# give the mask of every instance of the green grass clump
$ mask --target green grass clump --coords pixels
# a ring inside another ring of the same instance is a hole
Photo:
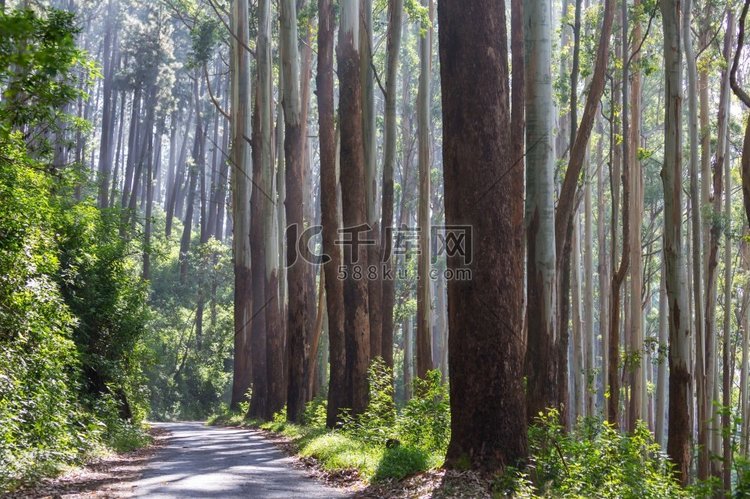
[[[324,399],[316,399],[309,403],[304,412],[301,425],[288,423],[285,410],[277,413],[271,421],[254,425],[266,430],[281,434],[294,442],[300,455],[318,460],[322,468],[329,471],[356,470],[364,482],[375,482],[388,479],[401,479],[407,476],[441,466],[449,438],[449,410],[446,386],[441,383],[439,371],[431,372],[425,380],[419,380],[415,386],[415,396],[402,411],[398,411],[395,405],[391,370],[380,360],[375,360],[369,370],[370,402],[365,412],[356,418],[345,412],[342,416],[343,425],[335,430],[325,428],[326,412],[326,403]],[[222,417],[213,418],[212,422],[222,422]]]

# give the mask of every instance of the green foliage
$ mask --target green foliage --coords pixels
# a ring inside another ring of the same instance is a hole
[[[393,400],[394,394],[391,371],[382,359],[378,358],[371,363],[368,373],[370,399],[366,410],[360,415],[356,417],[346,414],[342,418],[344,431],[357,440],[373,445],[384,445],[387,440],[393,437],[392,432],[395,426],[396,418],[396,408]]]
[[[150,313],[146,328],[144,343],[148,356],[144,370],[148,382],[151,417],[158,420],[181,419],[203,419],[215,413],[221,405],[228,402],[231,385],[233,345],[232,282],[231,249],[226,245],[213,239],[201,245],[197,234],[191,245],[187,278],[182,284],[179,279],[179,242],[178,238],[168,239],[163,237],[164,218],[162,210],[154,210],[158,212],[154,229],[154,245],[157,251],[152,260]],[[203,311],[199,338],[197,320],[201,300]],[[175,229],[175,234],[182,232]]]
[[[529,443],[531,455],[530,475],[533,482],[543,495],[571,497],[632,498],[648,497],[653,498],[686,497],[684,492],[673,477],[671,465],[652,436],[646,425],[640,422],[632,434],[619,432],[606,422],[602,423],[592,420],[582,420],[571,433],[566,434],[559,422],[559,414],[553,410],[539,417],[538,423],[529,430]]]
[[[447,448],[450,438],[450,410],[447,384],[443,384],[441,380],[441,374],[439,370],[430,370],[425,379],[417,378],[414,383],[414,396],[407,403],[398,418],[398,434],[402,442],[428,451],[444,453]]]
[[[88,200],[71,202],[73,189],[81,187],[81,175],[76,166],[53,165],[52,150],[66,134],[58,132],[76,130],[80,124],[69,118],[63,108],[80,95],[74,84],[82,75],[91,76],[92,67],[73,43],[77,31],[71,14],[53,10],[37,12],[16,10],[0,16],[0,86],[4,91],[0,106],[0,491],[79,460],[102,446],[125,449],[144,444],[146,438],[138,422],[145,413],[140,386],[138,338],[144,328],[145,294],[116,230],[119,215],[101,212]]]
[[[400,479],[412,474],[441,466],[448,441],[450,424],[447,387],[442,384],[439,371],[431,371],[425,380],[418,381],[415,386],[415,396],[401,412],[397,411],[394,401],[393,374],[381,359],[375,359],[369,368],[370,401],[365,412],[356,417],[344,413],[342,426],[335,430],[329,430],[325,427],[326,415],[326,404],[324,399],[315,399],[307,404],[303,417],[303,425],[287,423],[285,411],[278,412],[270,422],[260,424],[261,428],[282,434],[294,440],[301,455],[317,459],[325,470],[356,470],[365,481],[392,479]],[[232,421],[230,416],[219,416],[214,421]]]

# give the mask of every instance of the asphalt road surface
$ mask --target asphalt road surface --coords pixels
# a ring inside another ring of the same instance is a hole
[[[248,429],[209,427],[200,422],[182,422],[178,423],[155,423],[171,432],[166,445],[157,451],[146,466],[140,479],[134,483],[130,491],[137,497],[162,498],[219,498],[240,497],[257,499],[276,498],[303,498],[308,499],[349,497],[346,492],[326,486],[310,477],[303,471],[293,467],[293,461],[258,432]]]

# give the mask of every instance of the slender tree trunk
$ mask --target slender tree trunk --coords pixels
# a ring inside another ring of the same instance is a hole
[[[430,89],[431,67],[431,28],[428,28],[420,38],[419,46],[420,54],[420,72],[417,99],[417,112],[419,180],[419,195],[418,216],[419,238],[417,296],[416,375],[420,378],[424,378],[429,370],[433,368],[433,361],[431,353],[432,321],[432,284],[430,276],[431,252],[430,236],[431,232],[430,199],[431,150],[429,130]],[[422,5],[429,10],[431,19],[432,5],[431,0],[422,0]]]
[[[663,447],[665,443],[664,437],[665,431],[665,418],[667,402],[667,361],[666,356],[668,349],[668,309],[666,289],[666,271],[664,263],[662,261],[660,280],[658,337],[659,352],[658,361],[658,368],[656,386],[656,394],[655,439],[657,443]]]
[[[716,443],[714,452],[719,454],[720,446],[719,442],[723,442],[723,459],[721,463],[722,468],[723,488],[725,495],[731,495],[731,480],[732,458],[731,435],[731,416],[730,411],[733,380],[733,369],[731,365],[731,358],[733,346],[731,339],[732,260],[731,241],[729,234],[731,234],[731,175],[729,133],[730,114],[731,110],[730,99],[729,71],[727,66],[722,70],[718,124],[718,134],[716,160],[716,168],[723,168],[724,184],[724,219],[727,226],[722,228],[725,236],[724,259],[724,307],[723,342],[723,384],[722,389],[723,395],[722,404],[725,410],[721,415],[721,432],[716,434]],[[724,60],[728,62],[731,58],[734,32],[734,21],[731,9],[727,9],[727,29],[724,40],[723,54]],[[719,193],[715,191],[714,196],[718,197]]]
[[[685,14],[683,18],[683,26],[688,82],[688,103],[689,119],[688,123],[690,151],[689,162],[691,206],[692,254],[693,301],[694,307],[696,352],[695,367],[695,383],[697,402],[698,478],[705,481],[709,473],[709,452],[708,415],[710,405],[706,382],[706,366],[710,361],[704,355],[708,355],[705,329],[707,323],[703,323],[704,298],[703,291],[702,239],[703,233],[701,215],[701,198],[699,192],[698,170],[699,166],[698,141],[697,69],[690,32],[691,12],[691,0],[685,0]],[[713,310],[706,309],[706,321],[713,314]],[[707,187],[707,176],[702,180]]]
[[[594,334],[594,286],[593,281],[594,277],[593,256],[594,251],[593,236],[593,212],[592,193],[593,171],[592,164],[589,160],[585,174],[584,187],[584,212],[585,216],[584,227],[584,287],[583,310],[585,353],[585,362],[583,367],[585,398],[585,413],[587,417],[595,417],[596,371],[595,361],[596,355],[596,338]],[[601,143],[601,135],[598,142]]]
[[[641,80],[639,47],[635,45],[631,58],[633,70],[632,76],[630,100],[631,107],[630,134],[626,139],[630,141],[629,152],[629,173],[630,177],[629,190],[630,239],[629,243],[630,259],[630,329],[628,350],[631,357],[630,370],[630,398],[628,428],[631,432],[635,430],[637,421],[644,420],[643,400],[646,389],[643,382],[644,371],[646,367],[644,354],[643,311],[642,299],[643,293],[643,265],[641,236],[643,211],[642,174],[639,153],[641,141]],[[643,36],[639,21],[635,18],[632,33],[633,43],[639,43]],[[639,8],[641,0],[635,0],[634,7]]]
[[[664,212],[665,225],[664,238],[667,294],[669,306],[669,415],[667,452],[675,464],[677,475],[683,485],[688,483],[691,452],[691,428],[689,412],[691,376],[689,368],[690,358],[690,328],[687,313],[687,299],[685,285],[685,268],[681,225],[682,213],[681,163],[682,155],[681,124],[682,90],[681,79],[682,59],[680,21],[680,2],[676,0],[660,0],[659,4],[663,19],[665,70],[665,152],[663,168],[661,174],[664,190],[665,207]]]
[[[288,257],[287,262],[288,301],[287,337],[289,352],[288,362],[287,409],[287,417],[289,421],[298,422],[304,408],[305,398],[306,330],[307,308],[306,261],[294,249],[304,228],[303,209],[304,164],[303,166],[304,139],[302,135],[301,104],[299,80],[299,56],[297,44],[297,12],[295,0],[281,0],[281,29],[280,33],[283,77],[283,96],[282,101],[285,123],[285,138],[284,142],[286,195],[285,204],[288,227],[287,234]]]
[[[382,307],[382,339],[381,354],[387,366],[393,367],[393,341],[395,290],[395,281],[392,248],[392,234],[394,214],[394,168],[396,153],[397,116],[396,111],[396,92],[398,85],[397,79],[400,53],[403,10],[403,0],[389,0],[388,5],[387,52],[384,139],[384,156],[382,190],[381,252],[384,256],[383,260]]]
[[[344,316],[343,283],[337,274],[341,261],[340,246],[335,243],[338,237],[339,221],[341,217],[338,199],[339,186],[336,159],[337,155],[334,122],[334,95],[333,62],[334,27],[335,19],[331,0],[318,0],[319,15],[317,77],[317,90],[320,144],[321,220],[323,232],[323,251],[331,259],[324,266],[330,359],[330,379],[328,393],[327,418],[327,427],[334,428],[338,419],[339,411],[348,401],[346,394],[346,355],[344,335]]]
[[[113,1],[109,0],[107,10],[107,18],[105,22],[105,31],[103,43],[103,52],[104,56],[103,69],[102,97],[103,101],[101,134],[99,151],[98,178],[99,187],[98,196],[98,206],[106,209],[109,205],[109,186],[112,167],[112,144],[115,120],[115,111],[114,104],[116,100],[116,93],[113,97],[113,82],[115,70],[115,63],[117,48],[116,28],[113,26],[116,16],[113,10]]]
[[[622,173],[622,250],[620,263],[612,278],[610,327],[609,342],[609,373],[608,371],[610,397],[608,405],[608,421],[615,426],[619,425],[620,419],[620,374],[619,370],[620,358],[620,294],[622,286],[626,278],[630,262],[630,218],[629,214],[630,204],[630,177],[628,173],[630,165],[629,146],[628,140],[623,140],[621,145]],[[628,75],[629,64],[627,60],[623,66],[621,87],[622,117],[622,137],[629,137],[629,108]],[[627,6],[623,1],[621,13],[622,17],[621,47],[624,58],[630,59],[630,52],[628,41],[628,20]],[[618,208],[613,204],[613,211]],[[612,183],[617,181],[614,177]]]
[[[200,103],[199,98],[199,79],[196,73],[193,86],[196,110],[196,124],[192,154],[193,164],[190,169],[186,206],[186,212],[180,246],[180,283],[183,284],[187,281],[188,259],[191,241],[195,200],[195,195],[199,176],[204,176],[204,170],[205,156],[204,151],[205,143],[205,139],[201,114],[199,108]]]
[[[239,404],[246,399],[246,393],[251,381],[250,345],[251,341],[251,321],[253,311],[252,294],[250,231],[250,181],[251,169],[249,148],[245,138],[250,135],[250,112],[248,108],[251,92],[249,54],[241,45],[249,43],[248,16],[248,0],[237,0],[232,4],[231,28],[234,34],[231,38],[231,61],[232,171],[232,205],[234,273],[235,282],[234,299],[234,365],[231,404],[232,409],[239,409]]]
[[[375,117],[373,54],[372,0],[360,0],[360,29],[359,37],[360,49],[360,74],[361,88],[363,144],[365,167],[365,186],[367,223],[371,231],[367,238],[371,241],[367,247],[369,267],[367,266],[368,305],[370,329],[370,358],[382,357],[382,315],[383,283],[382,279],[380,223],[377,199],[378,190],[377,179],[377,166],[376,162],[377,150]]]

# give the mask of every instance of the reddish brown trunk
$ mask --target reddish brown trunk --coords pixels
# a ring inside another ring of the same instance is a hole
[[[356,232],[366,224],[365,190],[364,183],[365,173],[361,111],[361,89],[359,75],[359,54],[355,46],[351,31],[342,30],[338,47],[338,70],[340,85],[339,110],[339,122],[342,129],[340,151],[342,206],[344,229],[352,231],[352,236],[363,239],[366,234]],[[368,398],[367,371],[370,358],[368,292],[367,281],[364,277],[368,263],[367,246],[363,243],[346,245],[343,254],[347,274],[344,285],[346,348],[346,364],[349,381],[352,414],[360,414],[366,407]]]
[[[266,303],[265,289],[266,269],[263,220],[267,202],[258,186],[263,185],[262,174],[260,124],[259,107],[256,99],[253,111],[252,149],[253,171],[252,175],[253,181],[251,200],[251,231],[252,289],[256,310],[254,311],[251,327],[252,383],[252,391],[248,416],[252,418],[262,418],[266,415],[267,393],[267,346]]]
[[[470,8],[461,0],[441,0],[438,5],[440,59],[441,63],[446,223],[471,225],[472,229],[472,261],[462,262],[458,256],[448,257],[448,269],[458,270],[465,262],[472,273],[472,281],[448,281],[451,438],[446,459],[446,466],[465,466],[467,462],[477,468],[498,469],[517,465],[527,457],[526,408],[522,378],[524,354],[522,330],[523,276],[523,169],[513,168],[509,100],[505,8],[503,0],[479,0],[472,2]]]
[[[289,350],[288,367],[287,415],[290,421],[298,421],[304,408],[306,388],[305,378],[307,311],[307,295],[306,262],[293,250],[304,227],[303,214],[303,147],[301,127],[287,122],[285,129],[285,141],[284,146],[286,169],[286,198],[285,203],[287,222],[290,228],[287,233],[287,272],[288,294],[287,319],[287,338]]]
[[[344,317],[343,284],[337,274],[341,261],[340,247],[334,243],[338,237],[337,231],[339,226],[338,181],[336,170],[336,150],[334,122],[333,42],[334,38],[334,18],[331,0],[318,0],[319,12],[317,87],[320,145],[321,207],[321,217],[323,232],[323,251],[331,258],[324,266],[330,359],[330,378],[328,392],[327,425],[333,429],[337,421],[339,410],[346,404],[346,355],[344,343]]]

